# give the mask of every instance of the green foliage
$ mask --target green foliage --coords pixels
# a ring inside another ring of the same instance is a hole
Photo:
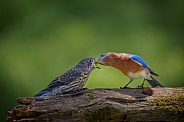
[[[3,113],[3,118],[5,118],[6,112],[11,109],[16,105],[16,98],[22,96],[32,96],[48,85],[52,80],[77,64],[82,58],[98,56],[104,53],[112,51],[117,52],[125,52],[140,55],[152,68],[156,72],[161,76],[157,78],[164,86],[184,86],[183,78],[184,60],[183,50],[184,40],[184,32],[183,28],[184,22],[184,5],[183,1],[135,1],[108,1],[104,0],[98,1],[91,0],[63,1],[33,1],[1,1],[0,22],[0,69],[1,87],[0,85],[1,108],[0,113]],[[123,86],[130,80],[119,71],[113,68],[101,66],[102,70],[95,70],[91,75],[85,87],[92,88],[109,88]],[[142,80],[138,80],[129,86],[134,87],[141,84]]]

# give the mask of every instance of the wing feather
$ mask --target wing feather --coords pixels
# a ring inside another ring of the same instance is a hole
[[[140,65],[144,67],[149,69],[150,70],[151,69],[145,61],[140,57],[136,55],[131,54],[129,55],[132,60],[136,62]]]
[[[159,75],[154,72],[153,71],[145,61],[140,57],[136,55],[130,54],[129,55],[131,59],[132,60],[136,62],[140,65],[148,69],[152,75],[159,76]]]
[[[48,86],[49,89],[50,87],[50,89],[54,88],[58,86],[66,85],[70,83],[81,76],[82,73],[80,69],[76,68],[72,68],[72,69],[66,72],[62,75],[53,80]]]

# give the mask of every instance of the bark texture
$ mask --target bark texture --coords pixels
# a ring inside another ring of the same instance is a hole
[[[15,107],[10,111],[8,111],[7,120],[10,121],[16,121],[20,122],[29,121],[38,121],[61,122],[74,122],[79,121],[83,122],[90,121],[184,121],[184,88],[146,88],[142,89],[96,89],[90,90],[80,94],[73,95],[69,94],[57,96],[50,98],[45,98],[45,101],[41,98],[29,97],[22,97],[17,99],[17,102],[21,104]]]

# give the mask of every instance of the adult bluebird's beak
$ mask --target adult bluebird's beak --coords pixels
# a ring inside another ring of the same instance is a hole
[[[97,62],[98,64],[105,65],[104,61],[103,61],[107,56],[107,54],[103,54],[98,58]]]
[[[98,64],[105,65],[102,60],[99,60],[95,62]]]

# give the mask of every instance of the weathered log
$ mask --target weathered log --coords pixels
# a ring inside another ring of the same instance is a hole
[[[40,99],[32,97],[22,98],[18,98],[18,102],[22,104],[15,107],[10,111],[8,111],[7,121],[16,121],[20,122],[27,121],[47,121],[60,122],[64,121],[64,122],[87,121],[184,121],[184,88],[146,88],[144,89],[98,89],[90,90],[82,94],[72,96],[70,95],[62,95],[58,96],[45,100]]]

